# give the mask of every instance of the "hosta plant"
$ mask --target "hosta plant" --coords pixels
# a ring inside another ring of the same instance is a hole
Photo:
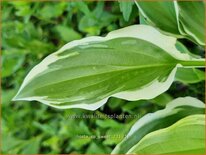
[[[177,1],[165,2],[137,2],[127,3],[120,2],[121,10],[125,18],[129,18],[125,11],[136,3],[140,13],[142,24],[129,26],[118,30],[113,31],[104,37],[97,36],[87,37],[83,39],[70,42],[54,53],[48,56],[32,69],[26,77],[14,100],[38,101],[50,106],[61,109],[74,108],[80,108],[90,110],[95,110],[105,104],[110,97],[118,98],[131,101],[153,99],[169,89],[174,80],[184,81],[184,78],[190,82],[196,81],[184,77],[185,73],[204,77],[204,73],[194,68],[203,68],[205,65],[205,60],[199,56],[193,54],[177,39],[187,39],[193,42],[201,48],[205,46],[204,25],[204,1],[192,2],[181,2]],[[176,99],[167,104],[166,108],[152,114],[148,114],[143,117],[134,124],[127,136],[121,143],[116,146],[112,153],[117,154],[130,153],[157,154],[198,153],[205,153],[204,136],[204,103],[192,97],[185,97]]]
[[[130,100],[150,99],[155,97],[166,91],[173,82],[177,68],[182,67],[204,67],[204,59],[197,58],[189,54],[180,52],[176,47],[177,41],[174,37],[163,35],[154,28],[150,26],[142,25],[134,25],[110,33],[105,37],[90,37],[80,40],[70,42],[55,53],[51,54],[35,67],[30,72],[25,79],[15,99],[16,100],[36,100],[57,108],[81,108],[94,110],[106,103],[107,99],[112,96],[123,99]]]

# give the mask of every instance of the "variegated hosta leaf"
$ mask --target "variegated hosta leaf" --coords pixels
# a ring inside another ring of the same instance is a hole
[[[204,1],[193,1],[195,2],[187,1],[189,2],[183,1],[160,1],[150,2],[140,1],[136,0],[136,3],[147,24],[151,25],[157,28],[165,33],[170,33],[168,34],[173,35],[179,38],[186,38],[200,45],[205,45],[205,24],[204,26],[205,20],[205,14]]]
[[[164,128],[169,126],[173,124],[179,120],[189,115],[200,114],[204,114],[205,110],[205,104],[200,101],[194,98],[190,97],[186,97],[184,98],[178,98],[168,103],[165,109],[158,111],[154,113],[148,114],[144,116],[135,123],[128,134],[125,139],[121,140],[123,141],[117,145],[113,151],[112,154],[122,154],[126,153],[135,145],[146,135],[156,130]],[[147,152],[148,154],[151,153],[155,153],[153,152]]]
[[[177,18],[179,22],[179,28],[180,32],[188,38],[203,46],[205,45],[205,10],[204,1],[176,1],[178,2],[174,2],[176,6],[177,16]]]
[[[145,22],[167,33],[169,33],[176,36],[181,37],[180,33],[178,29],[178,25],[175,10],[174,3],[171,1],[160,1],[150,2],[140,1],[136,0],[136,3],[141,14],[145,19]]]
[[[183,65],[189,66],[194,65],[204,65],[204,60],[191,58],[188,54],[181,54],[176,48],[176,38],[165,36],[151,26],[135,25],[114,31],[110,33],[105,37],[90,37],[68,43],[58,51],[48,56],[39,64],[32,69],[25,79],[19,91],[14,100],[26,100],[28,101],[35,100],[54,107],[63,109],[66,108],[82,108],[91,110],[95,110],[104,104],[110,96],[117,97],[123,99],[130,100],[149,99],[153,98],[167,90],[173,81],[177,67]]]
[[[205,154],[205,115],[201,114],[197,115],[195,115],[189,116],[178,121],[178,122],[167,128],[155,131],[147,135],[136,145],[127,152],[127,154]]]

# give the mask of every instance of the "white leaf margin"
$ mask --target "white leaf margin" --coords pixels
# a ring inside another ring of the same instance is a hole
[[[133,25],[121,29],[110,32],[106,37],[101,37],[97,36],[89,37],[78,40],[73,41],[66,44],[61,49],[54,53],[48,56],[31,70],[24,80],[17,94],[13,99],[13,101],[23,100],[30,101],[36,100],[50,106],[60,109],[76,108],[80,108],[90,110],[95,110],[97,109],[106,103],[109,97],[116,97],[127,100],[131,101],[143,99],[151,99],[168,90],[170,86],[174,80],[177,67],[182,66],[179,64],[175,67],[164,82],[161,82],[157,79],[145,86],[140,89],[130,91],[126,91],[115,94],[108,97],[100,101],[93,103],[89,104],[81,103],[82,104],[66,105],[65,106],[57,105],[62,102],[48,99],[47,95],[43,97],[37,96],[22,98],[18,98],[18,95],[25,86],[34,78],[39,74],[47,70],[48,66],[53,63],[62,58],[69,57],[69,54],[65,56],[58,56],[66,50],[70,49],[79,45],[86,45],[93,42],[101,42],[106,41],[117,38],[128,37],[134,38],[141,39],[157,46],[161,48],[166,52],[175,58],[179,60],[193,60],[198,61],[201,59],[194,59],[189,55],[185,53],[184,54],[177,50],[175,46],[176,42],[176,38],[169,36],[164,35],[157,30],[151,26],[145,25]]]
[[[166,133],[168,133],[173,129],[175,129],[190,125],[195,125],[193,126],[198,125],[205,126],[205,115],[203,114],[194,114],[196,115],[191,115],[183,118],[178,121],[174,124],[166,128],[165,128],[158,130],[155,131],[148,134],[144,137],[134,146],[125,154],[134,154],[133,151],[137,148],[139,147],[139,149],[145,148],[152,144],[148,144],[148,142],[145,147],[144,143],[145,145],[145,140],[150,139],[152,137]],[[204,140],[203,143],[202,147],[206,146],[204,144]],[[143,145],[143,146],[140,145],[144,144]],[[165,154],[167,154],[166,151]]]
[[[178,4],[178,2],[176,1],[173,2],[174,4],[176,15],[178,26],[178,30],[179,28],[180,33],[190,40],[195,41],[200,45],[203,46],[205,46],[205,42],[203,42],[193,33],[188,29],[187,28],[181,21],[179,15],[180,17],[180,10]],[[205,2],[204,0],[203,2]]]
[[[133,135],[133,133],[140,129],[142,127],[149,123],[154,121],[160,119],[177,112],[174,109],[181,106],[190,106],[198,108],[205,108],[205,104],[201,101],[195,98],[188,96],[186,97],[180,97],[173,100],[167,104],[166,108],[156,112],[152,113],[150,113],[144,116],[137,121],[131,128],[125,139],[121,140],[123,141],[119,143],[112,152],[112,154],[115,154],[115,152],[119,152],[118,151],[121,146],[121,143],[127,139],[131,136]]]
[[[163,30],[158,27],[154,26],[157,25],[146,15],[144,11],[138,3],[138,2],[139,1],[135,0],[135,3],[143,17],[145,17],[149,23],[149,25],[153,26],[159,31],[167,35],[168,35],[178,38],[183,38],[185,37],[180,34],[177,34],[169,32]],[[179,27],[179,23],[176,17],[177,24]],[[176,14],[177,13],[176,10],[175,6],[174,9]],[[177,17],[177,14],[176,15]],[[178,29],[179,31],[179,28]]]
[[[182,97],[175,99],[167,104],[166,108],[162,110],[158,111],[154,113],[147,114],[146,116],[139,119],[137,123],[133,125],[133,126],[127,136],[130,136],[137,130],[145,124],[145,122],[151,122],[156,119],[163,118],[169,113],[171,113],[173,109],[178,107],[181,106],[187,105],[188,106],[192,106],[198,108],[205,108],[205,106],[203,102],[195,98],[191,97],[187,96],[189,97]]]

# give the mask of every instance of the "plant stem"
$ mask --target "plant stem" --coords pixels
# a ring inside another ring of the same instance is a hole
[[[191,61],[182,61],[180,62],[183,66],[188,67],[198,67],[205,68],[205,59],[200,59],[202,60],[194,61],[195,60]]]

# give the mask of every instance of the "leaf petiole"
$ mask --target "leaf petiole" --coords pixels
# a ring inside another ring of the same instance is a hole
[[[196,67],[205,68],[205,59],[200,59],[202,60],[198,60],[194,61],[196,60],[186,61],[182,61],[179,63],[185,67]]]

